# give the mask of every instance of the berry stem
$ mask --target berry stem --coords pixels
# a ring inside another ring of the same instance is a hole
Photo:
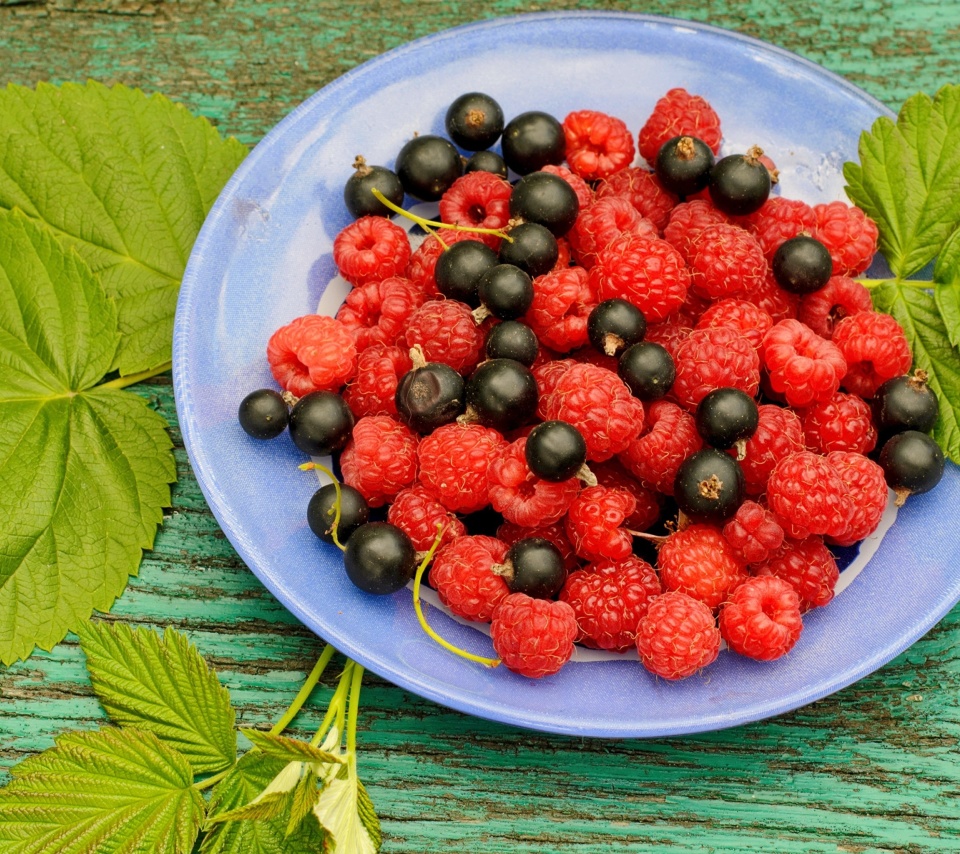
[[[324,649],[302,687],[284,714],[270,730],[270,734],[278,735],[290,724],[310,695],[336,651],[334,647],[328,644]]]
[[[354,668],[359,665],[349,658],[339,680],[338,686],[331,699],[324,718],[320,726],[309,743],[315,747],[321,743],[330,727],[337,718],[340,732],[342,732],[342,722],[346,706],[346,700]]]
[[[336,495],[333,511],[333,520],[330,532],[334,543],[341,551],[345,551],[345,546],[339,541],[338,534],[338,528],[341,516],[341,501],[342,495],[339,482],[332,471],[328,468],[320,464],[311,461],[300,465],[299,469],[304,471],[319,470],[325,474],[333,484]]]
[[[391,202],[378,189],[374,188],[371,191],[376,198],[389,209],[414,222],[433,234],[432,228],[456,231],[463,231],[480,234],[490,234],[503,238],[509,242],[513,242],[512,238],[501,229],[492,229],[444,223],[423,218],[408,211]],[[439,235],[434,235],[445,249],[446,247]]]

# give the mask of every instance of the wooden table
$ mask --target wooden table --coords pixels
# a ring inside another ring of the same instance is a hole
[[[542,735],[463,716],[367,675],[360,724],[360,768],[384,824],[386,852],[647,852],[666,854],[698,852],[960,852],[960,652],[960,609],[956,609],[930,634],[882,670],[825,700],[773,720],[707,735],[652,741],[587,740]],[[960,80],[960,2],[929,0],[672,0],[538,3],[510,0],[489,3],[317,0],[289,4],[279,0],[181,0],[0,0],[0,82],[79,81],[88,77],[164,92],[213,120],[224,131],[252,144],[301,100],[351,67],[409,39],[481,17],[560,8],[627,9],[706,21],[764,39],[820,62],[895,108],[910,94]],[[276,719],[295,693],[322,645],[272,598],[242,564],[205,506],[180,441],[169,377],[137,388],[168,420],[177,447],[178,483],[157,544],[113,610],[115,617],[144,625],[173,625],[188,632],[228,685],[243,725]],[[54,649],[0,672],[0,764],[4,768],[49,745],[61,730],[95,727],[102,719],[73,636]],[[329,681],[295,723],[303,735],[318,725],[317,704],[330,696]]]

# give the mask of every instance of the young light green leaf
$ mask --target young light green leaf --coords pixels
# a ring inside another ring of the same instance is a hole
[[[143,548],[150,548],[176,473],[165,421],[134,394],[96,383],[108,371],[117,347],[116,309],[84,262],[71,250],[65,250],[46,228],[19,214],[0,211],[0,418],[4,425],[0,438],[0,582],[0,660],[8,664],[29,654],[36,644],[48,650],[89,617],[93,609],[108,609],[139,565]]]
[[[885,117],[878,118],[869,132],[862,133],[859,147],[860,163],[846,163],[844,167],[848,197],[877,222],[880,232],[879,247],[895,275],[906,278],[920,270],[936,256],[944,242],[960,223],[960,196],[956,191],[960,176],[960,86],[949,85],[942,88],[933,100],[921,92],[904,102],[896,123]]]
[[[31,218],[49,225],[66,246],[74,246],[101,279],[106,292],[117,300],[122,341],[110,366],[127,375],[155,367],[169,360],[176,298],[188,255],[204,218],[225,183],[244,157],[247,149],[235,139],[223,139],[209,123],[159,95],[146,96],[139,90],[90,82],[86,84],[38,85],[35,90],[12,85],[0,90],[0,209],[20,208]]]
[[[289,762],[301,761],[324,764],[328,763],[341,764],[344,760],[341,756],[325,750],[317,748],[305,742],[284,736],[242,727],[241,732],[257,747],[267,755]]]
[[[945,324],[946,332],[953,347],[960,347],[960,227],[950,237],[937,258],[933,274],[935,300]]]
[[[320,797],[320,779],[311,764],[306,764],[304,772],[293,791],[290,804],[289,815],[285,836],[289,836],[296,832],[303,823],[311,814]]]
[[[355,756],[351,754],[348,759],[345,773],[328,780],[313,810],[317,819],[333,838],[335,845],[335,850],[352,854],[376,854],[381,844],[379,823],[368,795],[364,792],[362,806],[360,791],[361,785],[357,776]]]
[[[59,738],[55,746],[13,768],[13,781],[0,791],[0,850],[6,854],[108,854],[112,852],[163,851],[172,854],[190,854],[204,816],[205,806],[202,797],[192,784],[193,774],[185,759],[150,733],[132,729],[122,730],[109,727],[96,732],[67,734]]]
[[[115,723],[148,730],[179,751],[190,763],[195,773],[219,771],[235,762],[236,753],[235,716],[228,693],[197,650],[184,635],[168,627],[162,636],[147,628],[132,629],[124,623],[89,622],[77,628],[93,687],[102,705]]]

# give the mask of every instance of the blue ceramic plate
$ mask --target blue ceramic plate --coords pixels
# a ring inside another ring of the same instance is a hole
[[[508,117],[537,108],[561,117],[575,109],[601,109],[623,118],[636,133],[662,93],[678,85],[708,98],[722,118],[727,153],[759,143],[780,166],[783,194],[813,202],[843,198],[842,163],[856,155],[858,137],[886,108],[849,83],[790,53],[745,37],[693,23],[619,13],[560,13],[502,19],[442,32],[392,51],[346,74],[309,99],[266,136],[236,173],[218,200],[196,244],[181,289],[174,340],[174,381],[180,423],[193,468],[213,513],[249,568],[303,623],[360,663],[404,688],[464,712],[539,730],[589,736],[665,736],[732,726],[789,711],[844,687],[884,664],[929,630],[960,597],[960,541],[952,514],[937,510],[960,502],[960,478],[952,467],[934,495],[911,498],[861,573],[829,607],[808,615],[803,636],[789,656],[775,663],[757,664],[726,652],[701,674],[676,684],[654,679],[635,661],[572,662],[554,677],[533,681],[456,658],[429,640],[417,625],[408,590],[388,597],[365,596],[346,579],[338,550],[317,541],[305,523],[305,509],[317,481],[296,468],[303,458],[285,437],[267,444],[249,439],[236,424],[237,405],[246,392],[272,383],[264,347],[274,329],[317,308],[334,273],[332,239],[348,221],[341,192],[356,153],[387,166],[413,133],[442,133],[445,107],[462,92],[480,90],[496,96]],[[431,609],[431,620],[452,641],[479,654],[490,654],[489,638]]]

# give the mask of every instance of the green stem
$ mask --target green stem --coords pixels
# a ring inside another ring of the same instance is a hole
[[[934,283],[928,280],[904,279],[883,279],[861,278],[856,280],[866,288],[871,290],[886,284],[894,284],[898,286],[920,289],[928,289],[932,287]]]
[[[310,695],[336,651],[329,643],[324,649],[300,690],[282,717],[270,730],[270,734],[278,735],[288,726],[298,713]]]
[[[433,228],[454,231],[465,231],[480,234],[489,234],[498,236],[509,242],[513,243],[513,238],[501,229],[493,229],[445,223],[426,219],[410,212],[395,204],[388,199],[378,190],[375,188],[370,192],[383,204],[389,209],[414,222],[429,231]]]
[[[332,508],[333,516],[332,525],[329,532],[334,543],[341,551],[345,551],[345,546],[340,541],[338,537],[338,527],[341,519],[342,501],[342,493],[340,484],[334,473],[328,468],[320,464],[313,462],[309,462],[300,465],[298,468],[303,471],[318,470],[322,471],[330,480],[334,487],[335,493],[335,502],[333,510]],[[332,511],[327,510],[328,514]]]
[[[342,709],[345,705],[345,700],[349,688],[350,678],[356,663],[348,659],[337,688],[329,704],[325,717],[310,743],[314,747],[318,746],[323,740],[335,718],[340,719]]]
[[[227,776],[232,771],[235,766],[235,763],[230,767],[199,782],[193,784],[193,788],[197,790],[203,790],[214,785]]]
[[[356,733],[361,686],[364,668],[355,662],[350,688],[349,699],[349,711],[347,721],[347,752],[353,755],[356,751]]]
[[[95,388],[102,389],[110,388],[113,389],[121,389],[157,375],[164,373],[170,370],[172,366],[172,361],[168,361],[154,368],[120,377],[118,377],[110,381],[100,384]]]

